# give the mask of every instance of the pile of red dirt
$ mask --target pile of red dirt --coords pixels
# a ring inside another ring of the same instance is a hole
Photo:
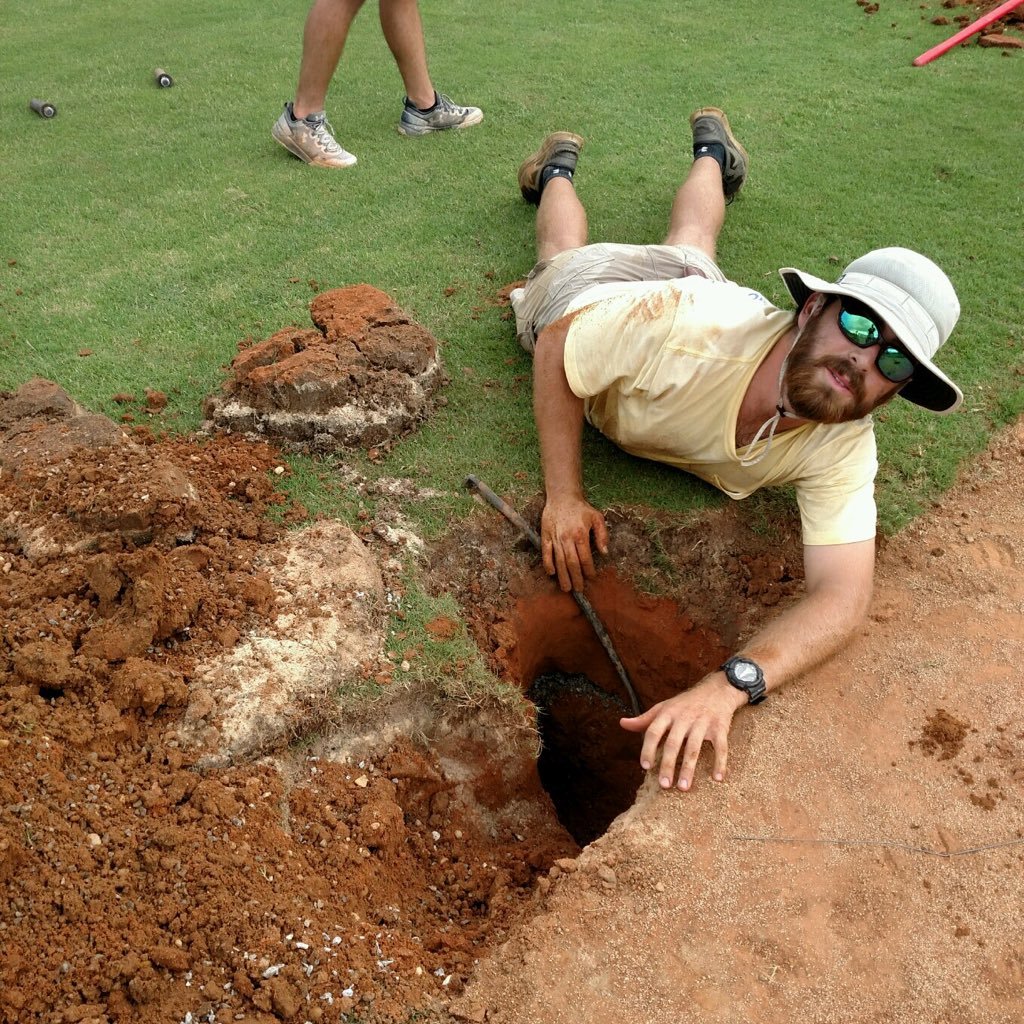
[[[0,878],[0,1020],[5,1022],[334,1021],[351,1012],[364,1021],[404,1020],[413,1008],[429,1012],[459,992],[475,961],[532,902],[534,876],[577,849],[565,833],[519,834],[500,815],[485,821],[458,794],[435,756],[400,738],[367,759],[315,757],[309,748],[203,770],[202,753],[180,743],[181,723],[210,714],[210,696],[196,687],[196,668],[273,617],[276,599],[267,572],[285,528],[274,523],[304,517],[273,486],[288,467],[272,447],[235,438],[157,439],[86,414],[52,384],[38,381],[0,399]]]

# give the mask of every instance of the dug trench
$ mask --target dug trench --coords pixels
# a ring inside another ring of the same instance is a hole
[[[0,1021],[249,1021],[404,1021],[412,1011],[441,1018],[482,960],[543,905],[550,870],[566,865],[630,803],[640,781],[636,739],[619,728],[624,695],[611,664],[571,597],[558,591],[506,523],[483,510],[421,557],[426,588],[458,596],[463,621],[495,676],[535,699],[452,701],[426,683],[403,684],[404,663],[415,665],[420,652],[401,649],[402,566],[395,540],[405,527],[382,486],[358,480],[345,484],[377,504],[357,533],[291,505],[273,485],[288,472],[287,461],[269,445],[229,437],[163,438],[78,412],[59,390],[39,382],[6,406],[0,497],[3,630],[0,648]],[[651,532],[649,512],[613,516],[613,548],[589,593],[646,707],[699,678],[764,611],[795,592],[791,540],[766,559],[762,544],[724,507],[707,519]],[[339,711],[332,696],[343,681],[379,682],[383,697]],[[455,656],[445,671],[456,682],[463,667]]]
[[[728,649],[716,633],[696,625],[672,599],[645,596],[613,573],[605,573],[588,591],[588,599],[601,609],[600,622],[607,630],[628,678],[628,689],[588,620],[573,601],[550,584],[541,583],[536,594],[518,599],[507,620],[512,630],[511,645],[501,653],[508,663],[502,674],[521,689],[535,707],[540,747],[537,768],[541,783],[552,801],[560,822],[582,847],[603,834],[613,819],[631,805],[644,774],[639,765],[640,739],[620,726],[620,718],[632,715],[634,696],[641,711],[687,688],[722,661]]]
[[[436,590],[458,595],[465,621],[493,673],[522,692],[530,702],[539,740],[537,774],[561,825],[581,847],[601,836],[616,817],[631,806],[644,775],[639,764],[641,737],[620,727],[620,719],[632,715],[632,698],[592,625],[571,595],[563,592],[545,574],[533,549],[503,519],[491,524],[483,512],[471,529],[436,546],[428,576]],[[764,554],[764,538],[756,536],[732,507],[722,507],[684,524],[658,521],[648,509],[610,513],[611,545],[598,576],[587,584],[586,597],[612,642],[641,711],[685,689],[721,663],[738,641],[776,606],[794,598],[801,584],[794,524],[781,524],[770,556]],[[536,522],[539,504],[526,514]]]

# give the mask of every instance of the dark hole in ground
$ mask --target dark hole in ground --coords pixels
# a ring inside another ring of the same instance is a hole
[[[604,833],[612,820],[630,806],[644,775],[637,757],[639,747],[636,737],[619,727],[619,718],[632,712],[616,697],[604,691],[585,676],[554,672],[540,677],[527,689],[527,695],[536,706],[541,748],[538,764],[540,781],[552,800],[561,823],[579,845],[585,846]]]
[[[565,829],[583,846],[603,834],[614,818],[630,807],[644,775],[639,765],[641,734],[622,730],[619,719],[630,714],[628,695],[601,643],[571,596],[552,589],[518,600],[510,620],[516,634],[508,663],[517,683],[536,705],[542,747],[537,770]],[[610,636],[644,710],[692,685],[729,653],[718,634],[700,626],[673,601],[641,594],[609,572],[589,586],[586,594]]]

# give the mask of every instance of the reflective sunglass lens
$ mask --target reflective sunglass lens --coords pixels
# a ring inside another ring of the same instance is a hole
[[[849,341],[861,348],[868,348],[882,342],[881,333],[876,323],[870,317],[859,314],[842,307],[839,314],[838,323],[843,334]],[[914,363],[906,353],[891,344],[880,348],[876,360],[876,365],[880,373],[890,382],[901,383],[910,379],[914,372]]]
[[[876,324],[871,319],[842,309],[839,316],[839,324],[845,336],[851,341],[861,347],[867,347],[877,343],[880,339],[880,333]]]
[[[913,375],[914,369],[913,363],[909,357],[898,349],[890,346],[881,350],[876,361],[876,365],[883,376],[894,383],[899,383],[907,380]]]

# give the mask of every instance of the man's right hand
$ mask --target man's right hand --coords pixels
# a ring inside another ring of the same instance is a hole
[[[562,591],[583,590],[585,579],[595,576],[595,570],[591,546],[591,534],[598,550],[603,556],[608,550],[608,529],[603,515],[581,497],[548,499],[541,520],[542,555],[545,568],[549,575],[556,575]]]

